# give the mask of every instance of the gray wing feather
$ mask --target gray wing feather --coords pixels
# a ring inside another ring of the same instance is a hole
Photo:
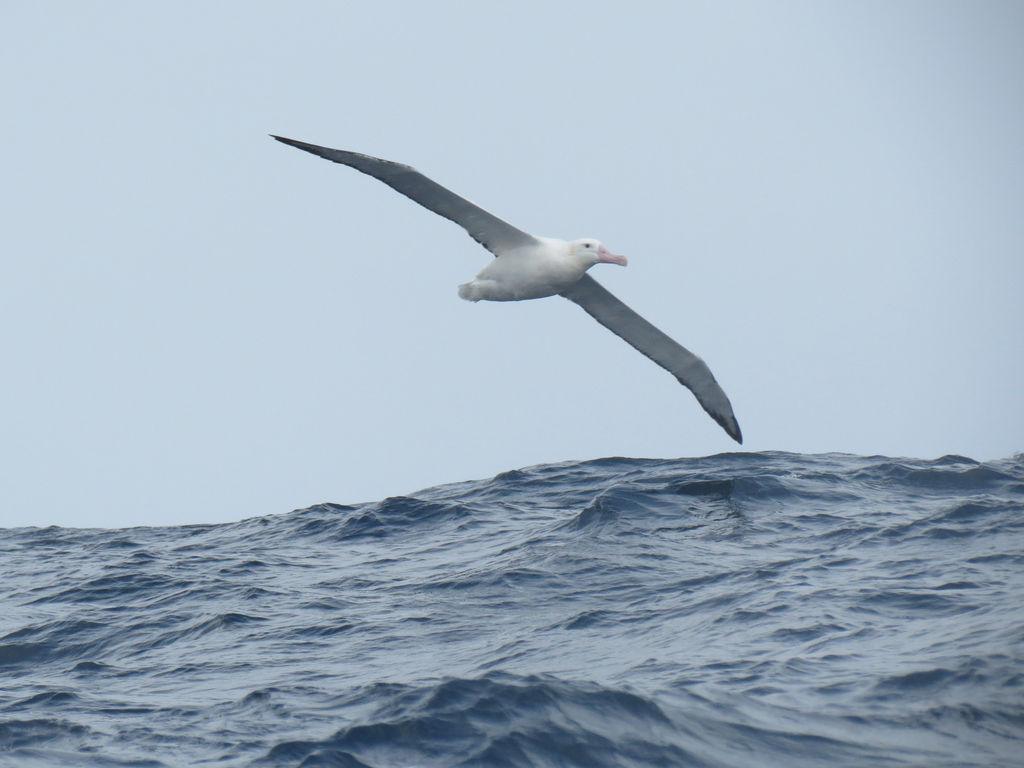
[[[496,255],[503,251],[527,245],[535,245],[538,241],[531,235],[522,231],[433,181],[410,166],[349,151],[328,148],[277,136],[271,136],[277,140],[334,162],[346,165],[379,180],[426,208],[460,225],[479,243]]]
[[[631,309],[588,275],[560,294],[579,305],[596,320],[677,378],[679,382],[691,390],[707,413],[735,440],[742,445],[742,435],[728,398],[703,360],[680,345]]]

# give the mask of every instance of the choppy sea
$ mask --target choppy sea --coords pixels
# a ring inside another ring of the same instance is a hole
[[[953,455],[930,461],[876,456],[733,453],[693,459],[647,460],[616,458],[538,466],[355,506],[330,504],[228,524],[112,530],[51,528],[0,529],[0,766],[532,766],[780,766],[1024,766],[1024,454],[989,463]]]

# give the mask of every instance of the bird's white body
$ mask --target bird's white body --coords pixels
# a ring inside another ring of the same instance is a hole
[[[556,238],[536,237],[537,243],[503,251],[499,257],[492,260],[470,281],[459,286],[458,293],[461,298],[471,301],[515,301],[556,295],[578,281],[589,268],[602,259],[601,253],[607,253],[596,240],[586,239],[571,242]]]

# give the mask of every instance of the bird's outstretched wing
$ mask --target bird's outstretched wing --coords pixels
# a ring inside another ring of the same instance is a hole
[[[588,275],[560,294],[579,305],[596,320],[660,366],[675,376],[679,382],[691,390],[707,413],[735,440],[742,445],[742,434],[728,398],[703,360],[683,347],[631,309]]]
[[[354,152],[328,148],[274,135],[276,140],[319,156],[328,160],[348,166],[379,180],[426,208],[460,225],[479,243],[496,255],[520,247],[539,244],[535,237],[522,231],[433,181],[410,166]]]

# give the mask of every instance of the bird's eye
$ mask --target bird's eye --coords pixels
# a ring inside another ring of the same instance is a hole
[[[591,248],[591,244],[588,243],[586,244],[585,245],[586,248]]]

